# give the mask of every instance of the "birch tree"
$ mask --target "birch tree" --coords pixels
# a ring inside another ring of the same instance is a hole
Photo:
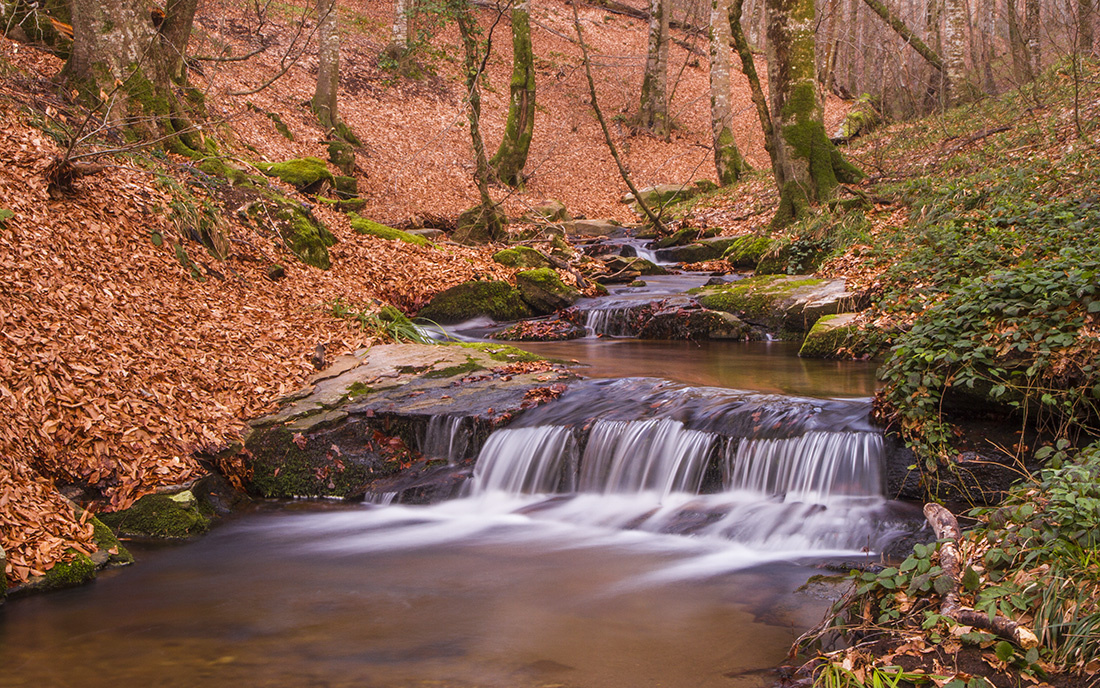
[[[805,214],[810,207],[831,197],[839,183],[852,183],[862,178],[862,172],[846,161],[829,139],[825,131],[823,102],[817,86],[815,48],[815,10],[813,0],[767,0],[767,46],[771,118],[774,127],[780,196],[780,204],[772,223],[772,227],[781,227]]]
[[[513,69],[510,84],[510,98],[505,130],[499,149],[489,162],[501,182],[513,187],[520,187],[523,182],[523,170],[527,159],[534,128],[535,94],[535,80],[534,59],[530,33],[529,0],[516,0],[511,12],[513,53]]]
[[[1025,36],[1027,48],[1027,55],[1030,74],[1031,78],[1035,78],[1040,74],[1042,61],[1040,37],[1040,5],[1039,0],[1025,0]]]
[[[966,0],[944,0],[944,29],[943,36],[945,92],[945,104],[950,107],[957,104],[963,99],[965,88],[965,52],[967,36],[967,17]]]
[[[337,104],[339,77],[340,38],[337,23],[335,0],[317,0],[318,28],[318,74],[315,92],[312,102],[313,111],[323,126],[330,130],[335,128],[339,122]]]
[[[670,131],[667,97],[667,77],[668,69],[670,0],[650,0],[649,33],[645,70],[641,91],[641,98],[638,125],[660,136],[667,136]]]
[[[733,116],[730,100],[731,30],[729,20],[729,0],[711,0],[711,11],[709,35],[710,51],[710,85],[712,136],[713,151],[719,184],[725,186],[733,183],[740,177],[745,166],[745,162],[738,149],[732,131]]]

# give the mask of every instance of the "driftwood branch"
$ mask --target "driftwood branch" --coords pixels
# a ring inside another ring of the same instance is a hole
[[[988,631],[1013,642],[1022,648],[1027,649],[1038,646],[1038,639],[1031,630],[1010,619],[997,615],[991,619],[988,614],[963,607],[959,599],[958,589],[962,576],[963,561],[958,548],[958,540],[961,534],[956,518],[949,510],[939,504],[927,503],[923,510],[926,518],[938,538],[942,543],[939,551],[940,565],[944,573],[952,582],[951,588],[943,597],[940,614],[956,621],[961,624]]]

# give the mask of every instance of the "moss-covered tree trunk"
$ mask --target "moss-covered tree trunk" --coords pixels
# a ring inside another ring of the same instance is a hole
[[[489,194],[489,167],[480,130],[481,107],[479,81],[482,65],[480,46],[477,39],[477,28],[467,0],[458,0],[456,7],[457,22],[464,48],[464,68],[469,106],[468,113],[471,141],[475,157],[475,182],[479,193],[480,201],[475,218],[468,212],[463,215],[471,218],[470,224],[475,225],[481,230],[480,234],[491,240],[502,238],[504,234],[504,225],[500,214]]]
[[[776,155],[782,178],[779,184],[780,204],[772,223],[773,227],[783,226],[803,215],[811,206],[831,198],[839,182],[856,182],[863,177],[862,172],[846,161],[826,135],[823,119],[823,103],[817,87],[815,49],[815,10],[813,0],[767,0],[767,34],[771,117],[775,130]]]
[[[193,154],[205,147],[201,135],[192,125],[193,119],[202,112],[202,95],[187,87],[183,57],[194,16],[194,0],[170,2],[159,27],[155,26],[147,3],[141,0],[73,0],[72,5],[73,48],[62,77],[88,102],[102,108],[107,123],[131,131],[152,135],[174,134],[167,143],[180,153]]]
[[[70,32],[71,14],[68,2],[61,0],[0,0],[0,31],[9,38],[16,41],[45,47],[62,58],[67,58],[72,44]]]
[[[331,130],[335,128],[338,122],[338,95],[340,52],[340,41],[335,0],[317,0],[316,6],[318,17],[318,74],[314,96],[311,102],[314,114],[325,128]]]
[[[649,32],[646,62],[642,85],[638,125],[651,131],[658,136],[668,136],[670,129],[667,95],[668,54],[669,50],[669,16],[670,4],[669,0],[650,0]]]
[[[732,131],[733,116],[730,100],[730,70],[731,60],[730,47],[729,0],[711,0],[711,12],[709,33],[710,53],[710,80],[712,143],[719,185],[725,186],[734,183],[740,177],[746,163],[738,150]]]
[[[523,171],[528,155],[534,127],[535,95],[535,80],[534,59],[531,38],[529,10],[529,0],[516,0],[511,13],[513,53],[513,69],[510,85],[510,100],[504,135],[498,150],[489,163],[500,181],[512,187],[520,187],[523,183]]]

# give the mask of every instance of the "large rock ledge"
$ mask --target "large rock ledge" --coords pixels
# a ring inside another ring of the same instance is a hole
[[[863,304],[861,295],[848,291],[843,280],[827,280],[805,275],[769,275],[754,277],[719,286],[705,287],[691,291],[705,308],[733,313],[747,323],[765,328],[782,338],[799,339],[823,316],[859,309]]]
[[[251,494],[264,497],[332,497],[353,499],[409,490],[431,491],[461,484],[461,473],[469,471],[483,441],[494,428],[504,425],[520,411],[559,394],[578,376],[564,365],[547,361],[504,344],[444,345],[397,344],[378,346],[341,358],[311,381],[310,385],[286,399],[276,413],[254,420],[241,457],[245,486]],[[424,499],[451,496],[437,493]]]

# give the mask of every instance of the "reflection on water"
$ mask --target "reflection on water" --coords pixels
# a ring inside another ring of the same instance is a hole
[[[486,521],[464,522],[442,506],[428,510],[399,507],[324,508],[313,512],[256,514],[238,519],[195,544],[145,553],[136,567],[106,575],[91,587],[11,602],[0,615],[0,685],[25,687],[228,686],[575,686],[621,688],[640,686],[761,686],[771,678],[765,670],[781,662],[792,638],[819,618],[826,603],[790,594],[810,573],[789,564],[776,563],[744,569],[754,555],[738,548],[676,537],[540,523],[508,511]],[[660,578],[660,572],[710,561],[705,578]]]
[[[665,378],[683,383],[797,395],[866,397],[874,395],[876,363],[861,361],[833,361],[797,358],[798,344],[790,342],[728,342],[718,341],[696,342],[652,341],[605,338],[588,338],[562,342],[520,342],[513,345],[547,357],[579,361],[592,367],[584,374],[596,377],[644,376]]]

